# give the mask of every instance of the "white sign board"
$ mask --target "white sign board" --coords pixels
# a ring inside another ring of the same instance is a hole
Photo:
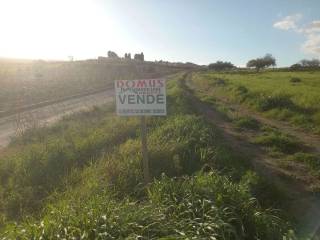
[[[152,115],[161,116],[166,115],[166,86],[165,79],[143,79],[139,80],[119,80],[115,81],[116,108],[117,114],[121,116],[135,116]]]

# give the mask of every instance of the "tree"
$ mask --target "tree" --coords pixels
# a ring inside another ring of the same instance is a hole
[[[108,51],[108,57],[111,58],[118,58],[118,56],[115,52],[111,51]]]
[[[304,59],[300,61],[300,63],[302,66],[303,67],[318,67],[320,66],[320,62],[319,59],[314,59],[310,60]]]
[[[300,70],[314,68],[319,68],[320,66],[320,60],[318,59],[314,59],[310,60],[306,59],[304,59],[298,62],[299,63],[294,64],[291,66],[290,67],[291,70]]]
[[[294,64],[290,66],[290,69],[293,70],[301,70],[303,68],[301,64],[297,63],[298,64]]]
[[[258,71],[261,69],[272,66],[276,66],[276,59],[270,54],[266,54],[264,57],[250,60],[247,64],[247,67],[251,68],[252,67],[256,68],[257,72]]]
[[[276,59],[271,55],[273,54],[266,54],[263,59],[265,63],[265,67],[269,67],[272,66],[272,67],[276,66]]]
[[[212,63],[208,65],[208,67],[209,69],[218,71],[225,70],[229,70],[235,68],[235,66],[230,62],[217,61],[216,63]]]

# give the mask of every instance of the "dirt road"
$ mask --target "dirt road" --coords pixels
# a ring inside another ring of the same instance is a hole
[[[113,101],[113,89],[93,94],[66,100],[61,102],[52,104],[45,106],[28,110],[5,117],[0,117],[0,149],[8,145],[10,141],[11,137],[15,136],[18,132],[23,130],[29,127],[53,123],[59,119],[63,116],[75,112],[91,108],[91,107],[104,104]]]

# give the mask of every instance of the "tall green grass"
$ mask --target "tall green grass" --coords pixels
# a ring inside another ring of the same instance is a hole
[[[32,194],[24,194],[17,198],[11,210],[18,215],[10,214],[7,206],[2,209],[3,219],[3,227],[0,233],[2,239],[226,239],[283,239],[290,239],[290,226],[281,214],[264,204],[260,205],[258,200],[259,178],[247,173],[251,165],[242,157],[230,150],[215,127],[202,117],[193,114],[194,110],[190,101],[177,80],[183,76],[179,75],[168,83],[169,116],[165,118],[156,118],[148,119],[148,141],[151,175],[154,180],[149,187],[143,186],[139,132],[137,118],[117,118],[106,112],[83,113],[85,117],[75,116],[65,120],[55,126],[39,130],[47,132],[38,138],[39,133],[31,132],[23,139],[18,139],[11,147],[22,148],[20,160],[6,161],[13,164],[12,171],[20,180],[16,180],[7,176],[5,183],[1,182],[1,203],[10,203],[7,192],[14,196],[29,188]],[[61,148],[47,148],[51,142],[61,138]],[[24,165],[25,161],[29,167],[30,176],[18,164]],[[42,203],[35,207],[28,205],[34,200]],[[30,146],[25,144],[29,138],[33,140]],[[47,194],[38,196],[33,191]],[[45,142],[38,143],[44,137]],[[39,191],[38,185],[43,186]],[[272,189],[265,188],[264,192]],[[51,172],[52,165],[55,172]],[[6,173],[2,171],[0,176]]]
[[[82,168],[99,157],[104,152],[127,139],[136,135],[136,130],[139,125],[138,119],[117,119],[113,116],[105,116],[108,112],[100,109],[96,109],[91,112],[84,112],[71,117],[49,128],[43,128],[28,132],[19,139],[17,139],[10,145],[14,150],[0,157],[0,182],[1,186],[0,197],[1,204],[0,211],[5,217],[5,219],[15,219],[26,214],[37,211],[42,205],[44,199],[54,191],[59,188],[63,189],[62,180],[66,176],[75,168]]]
[[[219,175],[215,171],[207,174],[198,174],[194,176],[176,180],[165,176],[153,183],[149,188],[147,196],[143,201],[127,198],[118,201],[110,192],[101,192],[92,196],[85,201],[70,200],[61,202],[55,206],[48,209],[48,213],[41,221],[35,222],[31,220],[19,225],[9,225],[3,233],[7,238],[34,239],[271,239],[280,239],[287,235],[290,240],[287,223],[280,219],[275,211],[268,209],[262,209],[252,196],[246,183],[234,183],[227,178]]]

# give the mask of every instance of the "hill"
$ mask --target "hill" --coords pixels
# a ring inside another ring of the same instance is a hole
[[[18,109],[28,105],[35,104],[45,101],[51,101],[75,95],[113,87],[113,80],[120,79],[153,78],[163,76],[174,73],[181,70],[195,67],[188,64],[180,64],[162,63],[146,62],[131,60],[102,58],[104,59],[94,59],[90,60],[66,62],[60,61],[44,61],[10,60],[4,59],[0,60],[0,113],[4,113],[13,109]]]

